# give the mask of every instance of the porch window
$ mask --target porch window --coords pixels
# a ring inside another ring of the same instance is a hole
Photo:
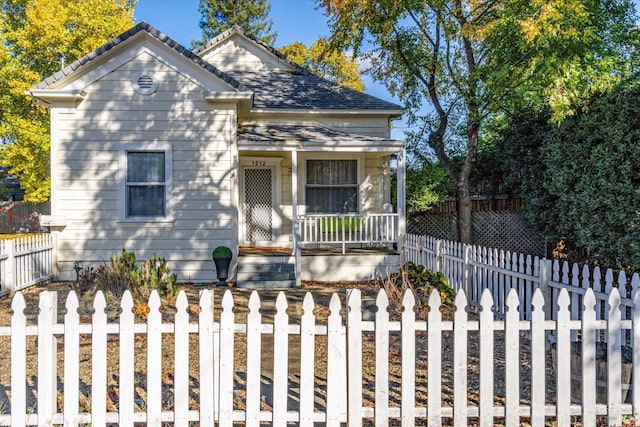
[[[169,144],[136,145],[122,147],[120,154],[121,180],[121,197],[120,220],[167,220],[170,216],[169,198],[171,187],[171,148]]]
[[[307,207],[307,212],[314,213],[358,213],[358,171],[357,160],[319,160],[307,160],[306,165],[305,203]]]

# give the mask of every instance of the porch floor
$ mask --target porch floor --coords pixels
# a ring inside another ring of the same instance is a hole
[[[345,254],[342,253],[342,247],[339,245],[319,245],[315,247],[302,248],[302,256],[342,255],[379,255],[384,254],[397,255],[398,251],[394,249],[390,249],[386,246],[367,246],[347,247]],[[292,255],[292,248],[288,247],[259,247],[239,246],[239,256],[288,256]]]

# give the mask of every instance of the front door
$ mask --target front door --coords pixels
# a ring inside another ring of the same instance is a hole
[[[274,208],[276,204],[276,168],[272,166],[246,166],[242,168],[243,182],[242,201],[244,222],[243,226],[244,244],[254,246],[266,245],[265,246],[273,245],[277,239],[277,231],[279,227],[279,218]]]

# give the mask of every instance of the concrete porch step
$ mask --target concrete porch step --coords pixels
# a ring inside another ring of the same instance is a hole
[[[296,286],[295,269],[291,257],[273,256],[239,256],[238,261],[236,284],[237,288],[262,289],[272,289],[291,288]]]
[[[295,288],[296,284],[296,280],[279,280],[275,281],[261,280],[247,280],[243,281],[237,281],[236,287],[240,288],[249,289],[286,289]]]
[[[237,282],[256,280],[276,281],[279,280],[295,280],[295,275],[293,271],[268,271],[264,272],[238,271],[237,276]]]

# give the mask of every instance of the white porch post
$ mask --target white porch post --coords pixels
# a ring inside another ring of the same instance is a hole
[[[398,249],[401,255],[401,259],[402,261],[403,247],[406,230],[406,149],[403,147],[401,151],[398,152],[397,157],[397,201],[398,223]]]
[[[298,190],[297,151],[294,149],[291,153],[291,170],[292,174],[291,178],[292,194],[292,211],[293,235],[293,245],[295,261],[295,271],[296,285],[298,288],[301,284],[301,241],[300,226],[298,220]]]

